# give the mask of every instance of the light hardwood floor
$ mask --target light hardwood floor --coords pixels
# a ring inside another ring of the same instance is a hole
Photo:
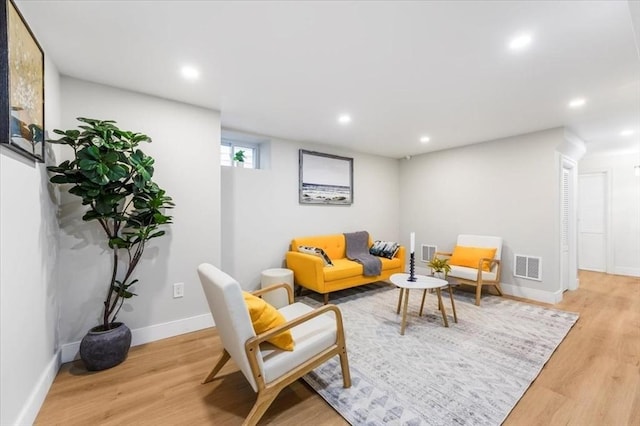
[[[40,425],[239,425],[250,410],[256,396],[232,361],[223,369],[219,378],[206,385],[199,384],[209,371],[222,348],[215,329],[208,329],[132,348],[126,362],[112,369],[97,373],[87,373],[80,362],[63,364],[35,422]],[[640,425],[640,279],[580,271],[580,290],[565,293],[563,301],[554,307],[580,313],[579,320],[504,423],[508,425]],[[308,386],[299,380],[281,393],[259,424],[296,425],[347,425],[345,421]]]

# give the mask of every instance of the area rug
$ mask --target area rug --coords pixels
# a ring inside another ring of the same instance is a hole
[[[456,292],[455,297],[458,323],[454,323],[448,297],[444,299],[450,325],[449,329],[443,326],[435,294],[427,294],[423,316],[418,316],[422,291],[411,291],[405,336],[400,335],[401,316],[396,311],[399,290],[388,285],[374,284],[333,294],[330,302],[339,305],[343,315],[352,382],[352,388],[344,389],[338,357],[334,358],[304,377],[305,381],[352,425],[498,425],[503,422],[578,319],[578,314],[551,309],[494,296],[483,296],[481,307],[474,306],[474,294]],[[306,295],[301,301],[311,305],[321,305],[320,299]]]

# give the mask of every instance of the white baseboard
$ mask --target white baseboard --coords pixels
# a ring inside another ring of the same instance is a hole
[[[14,424],[17,425],[33,425],[41,407],[54,380],[61,364],[61,352],[59,349],[53,356],[43,371],[38,380],[31,393],[27,399]]]
[[[195,331],[214,326],[214,323],[211,314],[203,314],[197,316],[149,326],[136,329],[132,329],[132,346],[136,346],[158,340],[179,335]],[[61,346],[61,363],[73,361],[79,357],[79,351],[80,341],[76,341]]]
[[[562,291],[551,292],[535,289],[513,285],[514,284],[501,283],[501,287],[504,293],[513,296],[520,297],[546,303],[554,304],[559,303],[562,299]],[[431,275],[431,270],[430,268],[415,266],[415,273],[419,275]],[[407,271],[409,270],[407,265]]]
[[[569,286],[568,290],[576,290],[578,289],[580,285],[580,281],[577,277],[573,286]]]
[[[620,275],[638,277],[640,277],[640,268],[626,267],[622,267],[616,266],[615,268],[614,266],[613,274]]]
[[[79,358],[79,351],[80,341],[76,341],[78,342],[73,342],[65,344],[61,346],[61,362],[64,363],[72,361]]]
[[[553,304],[561,302],[563,292],[560,290],[553,292],[546,291],[525,287],[518,286],[511,284],[501,283],[501,287],[504,293],[508,295],[534,300],[540,302]]]

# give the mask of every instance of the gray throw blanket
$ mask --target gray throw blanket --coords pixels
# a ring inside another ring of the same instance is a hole
[[[381,274],[381,270],[382,264],[379,258],[370,254],[368,245],[369,241],[369,234],[365,231],[358,231],[360,232],[348,233],[344,233],[346,244],[346,257],[363,265],[364,272],[364,276],[376,276]]]

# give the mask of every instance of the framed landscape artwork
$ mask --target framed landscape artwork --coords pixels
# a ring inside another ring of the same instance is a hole
[[[25,156],[40,162],[44,162],[44,53],[21,14],[11,0],[0,0],[0,44],[2,48],[0,62],[0,143]]]
[[[299,204],[345,205],[351,205],[353,201],[353,158],[344,157],[299,149]]]

